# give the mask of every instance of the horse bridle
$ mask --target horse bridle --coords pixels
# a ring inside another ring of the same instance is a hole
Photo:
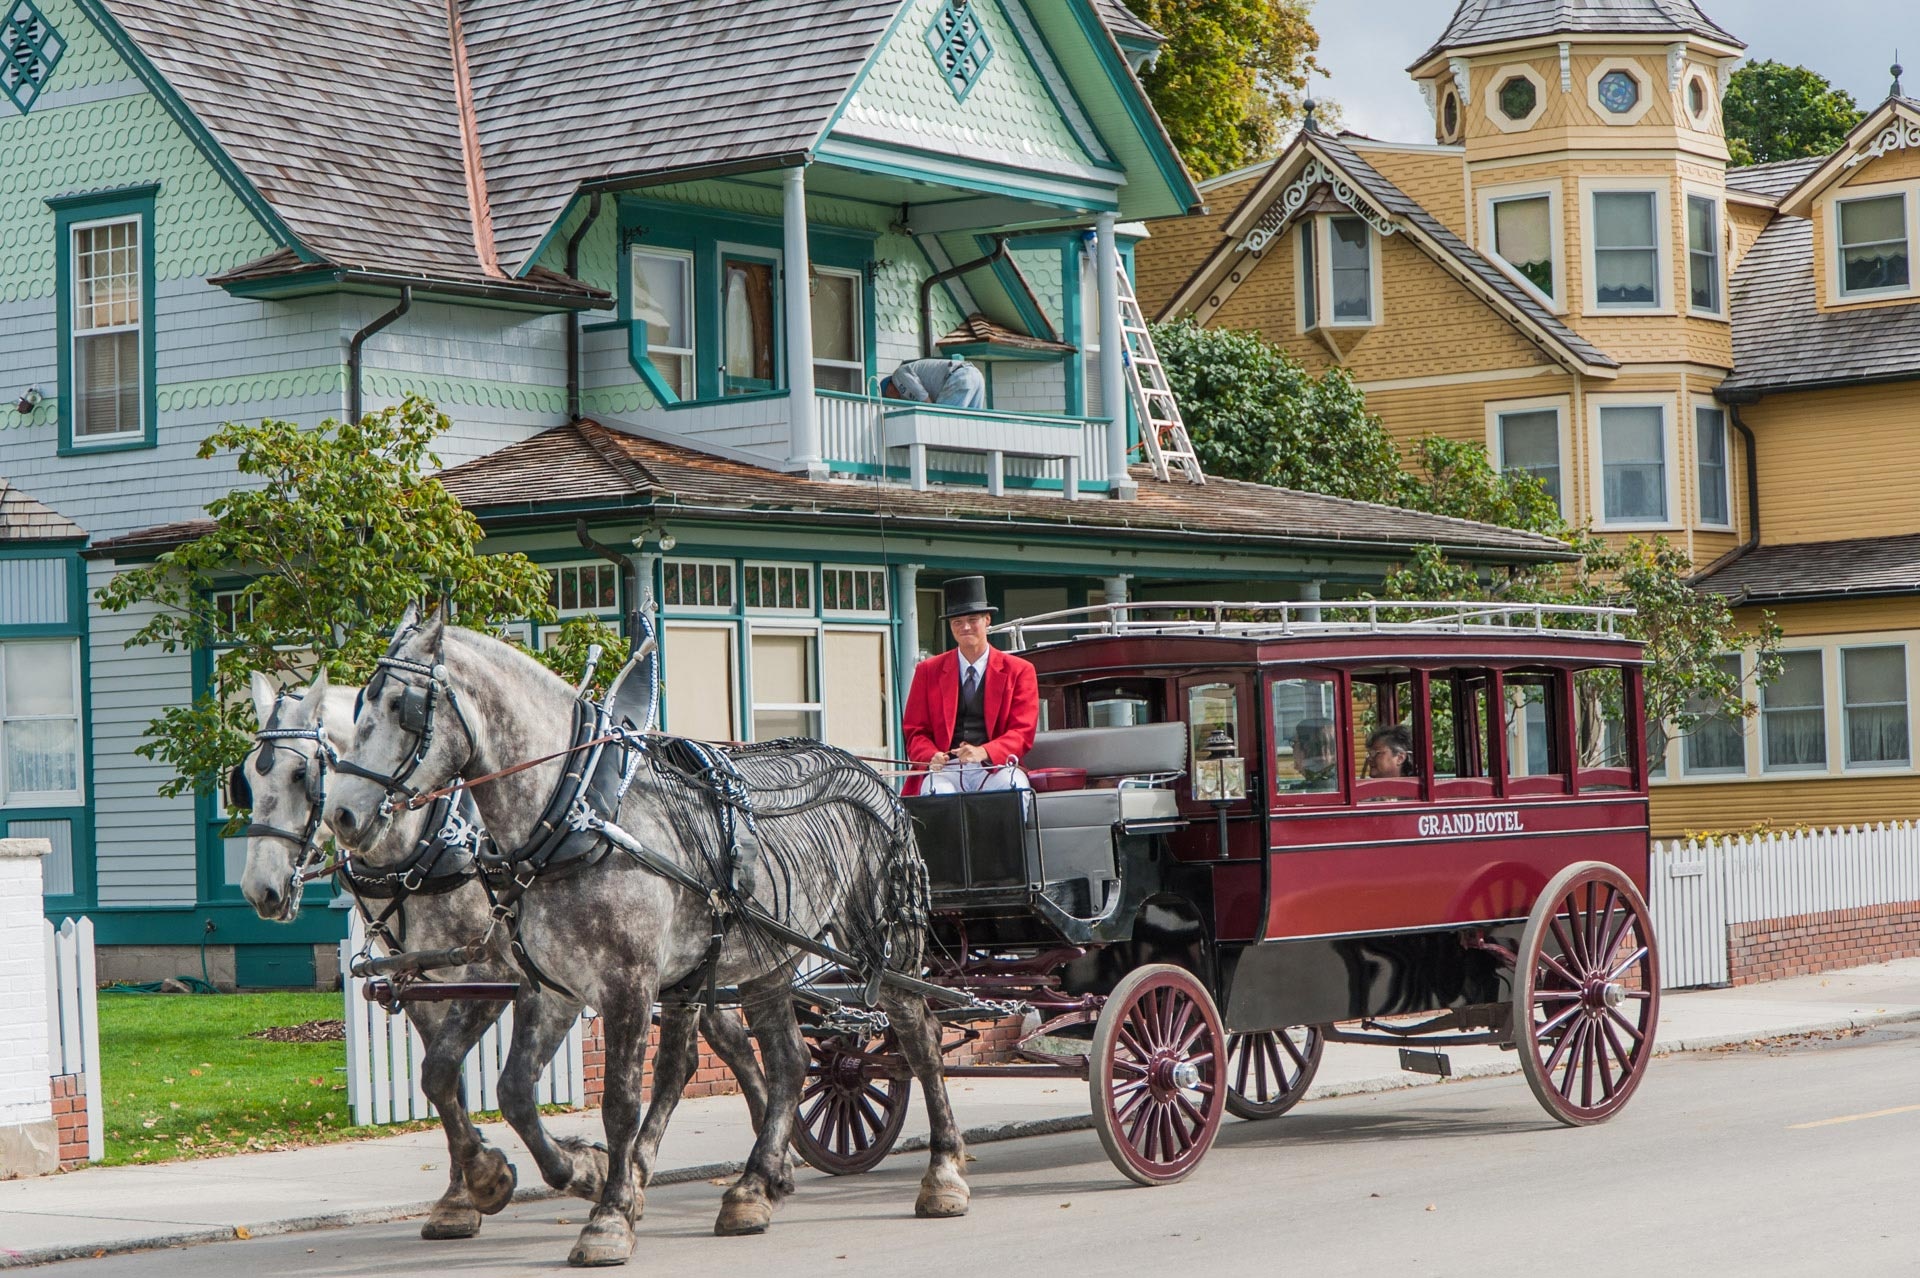
[[[300,693],[281,693],[266,724],[254,736],[260,748],[254,763],[255,774],[264,777],[270,772],[277,742],[313,741],[315,749],[303,782],[310,809],[304,830],[297,832],[255,820],[243,829],[243,837],[271,836],[292,842],[301,849],[294,870],[295,882],[318,858],[320,843],[318,836],[324,815],[327,770],[340,762],[319,718],[307,728],[284,728],[275,726],[286,703],[304,700]],[[251,810],[251,787],[244,778],[245,763],[235,766],[229,780],[229,803],[234,801],[243,785],[248,791],[246,806]]]
[[[393,773],[383,773],[334,754],[330,765],[343,775],[369,780],[381,785],[384,793],[378,814],[384,820],[399,806],[395,799],[414,800],[422,792],[408,783],[427,757],[434,739],[437,707],[443,695],[467,740],[470,756],[475,738],[443,662],[437,659],[429,664],[391,655],[391,651],[377,660],[375,674],[355,701],[355,722],[367,702],[380,695],[391,671],[402,689],[398,717],[401,730],[414,734],[417,742],[409,758]],[[397,678],[400,674],[419,676],[427,681],[423,687]],[[405,641],[405,631],[394,639],[394,647]]]

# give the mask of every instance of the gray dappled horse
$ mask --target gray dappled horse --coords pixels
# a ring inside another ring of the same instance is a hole
[[[926,894],[924,873],[900,802],[877,774],[844,752],[810,742],[768,743],[731,752],[752,811],[723,821],[713,782],[676,738],[648,738],[613,819],[639,845],[676,866],[685,881],[654,871],[621,849],[561,874],[535,878],[517,906],[517,935],[537,969],[580,994],[605,1017],[606,1054],[604,1107],[609,1163],[604,1192],[568,1259],[575,1265],[621,1264],[631,1255],[644,1198],[633,1149],[649,1010],[664,990],[669,1001],[696,999],[705,980],[736,988],[767,1072],[768,1112],[744,1171],[725,1195],[715,1228],[721,1234],[761,1232],[791,1185],[783,1166],[808,1059],[791,998],[796,950],[737,920],[744,898],[809,937],[831,931],[841,948],[910,973],[919,972]],[[536,661],[497,639],[446,625],[438,614],[398,634],[361,704],[341,775],[330,788],[325,819],[346,846],[363,846],[382,836],[393,810],[460,777],[472,781],[546,756],[548,761],[476,786],[471,792],[498,847],[533,848],[536,822],[564,780],[562,755],[576,745],[574,691]],[[931,1159],[915,1207],[922,1216],[958,1216],[968,1209],[962,1149],[941,1070],[938,1025],[924,999],[881,984],[878,996],[925,1097],[931,1124]],[[760,857],[743,878],[730,878],[733,820],[749,824]],[[713,945],[728,901],[732,924]]]
[[[252,809],[242,893],[263,919],[290,922],[300,909],[301,887],[294,878],[326,833],[317,808],[324,800],[329,771],[318,749],[323,734],[335,753],[346,746],[359,689],[330,685],[324,669],[304,691],[283,692],[263,674],[253,676],[252,697],[262,737],[241,765]],[[494,1000],[404,1003],[405,1012],[425,1042],[420,1088],[440,1114],[450,1153],[449,1186],[420,1229],[423,1239],[458,1239],[477,1235],[483,1215],[503,1210],[515,1190],[515,1170],[472,1123],[464,1096],[462,1061],[508,1005]],[[516,1026],[532,1025],[527,1049],[518,1033],[498,1085],[503,1114],[526,1143],[550,1186],[590,1201],[599,1198],[606,1171],[605,1151],[577,1138],[552,1139],[542,1125],[534,1089],[541,1071],[582,1007],[558,989],[532,989],[510,957],[498,948],[482,962],[435,972],[433,980],[521,984],[514,1005]],[[396,941],[414,951],[460,947],[488,933],[492,903],[475,874],[472,848],[447,848],[425,863],[412,860],[423,839],[434,836],[421,812],[403,814],[352,863],[369,896],[359,902],[378,918],[393,898],[382,886],[412,861],[425,888],[405,896],[385,925]],[[663,1014],[653,1099],[638,1141],[642,1181],[650,1177],[659,1142],[697,1059],[696,1011],[684,1006]],[[757,1128],[764,1114],[765,1085],[744,1028],[733,1016],[699,1017],[699,1029],[737,1076]]]

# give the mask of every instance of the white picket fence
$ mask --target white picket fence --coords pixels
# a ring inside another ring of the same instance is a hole
[[[1835,910],[1920,901],[1920,826],[1908,822],[1861,827],[1654,844],[1651,857],[1649,906],[1660,945],[1663,988],[1679,988],[1724,984],[1729,981],[1728,930],[1731,925]]]
[[[419,1085],[426,1044],[403,1013],[391,1015],[363,997],[364,982],[350,975],[351,960],[364,946],[364,922],[355,911],[349,936],[339,948],[345,998],[348,1098],[356,1125],[373,1125],[436,1117],[438,1112],[428,1101]],[[512,1040],[513,1012],[509,1006],[464,1060],[465,1099],[471,1110],[498,1110],[497,1084]],[[579,1106],[585,1104],[584,1045],[587,1017],[577,1020],[543,1072],[537,1094],[540,1103]]]
[[[88,1159],[98,1162],[103,1156],[103,1103],[101,1091],[93,921],[84,917],[63,919],[57,930],[50,920],[43,923],[46,958],[50,1075],[81,1075],[87,1103],[88,1127]]]

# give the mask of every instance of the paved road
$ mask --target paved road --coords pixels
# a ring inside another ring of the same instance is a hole
[[[1093,1134],[1083,1132],[982,1146],[973,1168],[974,1212],[963,1221],[925,1222],[910,1217],[920,1157],[901,1155],[870,1176],[838,1182],[809,1173],[766,1237],[721,1241],[708,1233],[721,1188],[701,1183],[661,1188],[651,1196],[640,1252],[625,1273],[672,1273],[676,1278],[957,1272],[996,1262],[1182,1274],[1225,1265],[1234,1273],[1456,1275],[1629,1272],[1701,1275],[1920,1274],[1920,1026],[1822,1040],[1661,1058],[1623,1116],[1599,1128],[1572,1131],[1547,1122],[1518,1078],[1472,1080],[1412,1091],[1311,1102],[1272,1124],[1229,1123],[1206,1163],[1181,1186],[1133,1189],[1109,1167]],[[65,1263],[47,1273],[160,1278],[298,1273],[303,1278],[436,1272],[513,1277],[559,1269],[585,1210],[570,1201],[512,1207],[469,1242],[423,1244],[407,1222]]]

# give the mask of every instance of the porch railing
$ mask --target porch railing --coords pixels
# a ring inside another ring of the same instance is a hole
[[[934,482],[982,483],[992,492],[1036,488],[1072,498],[1107,489],[1106,419],[902,403],[835,392],[816,393],[823,451],[839,470],[906,480],[917,489]]]

